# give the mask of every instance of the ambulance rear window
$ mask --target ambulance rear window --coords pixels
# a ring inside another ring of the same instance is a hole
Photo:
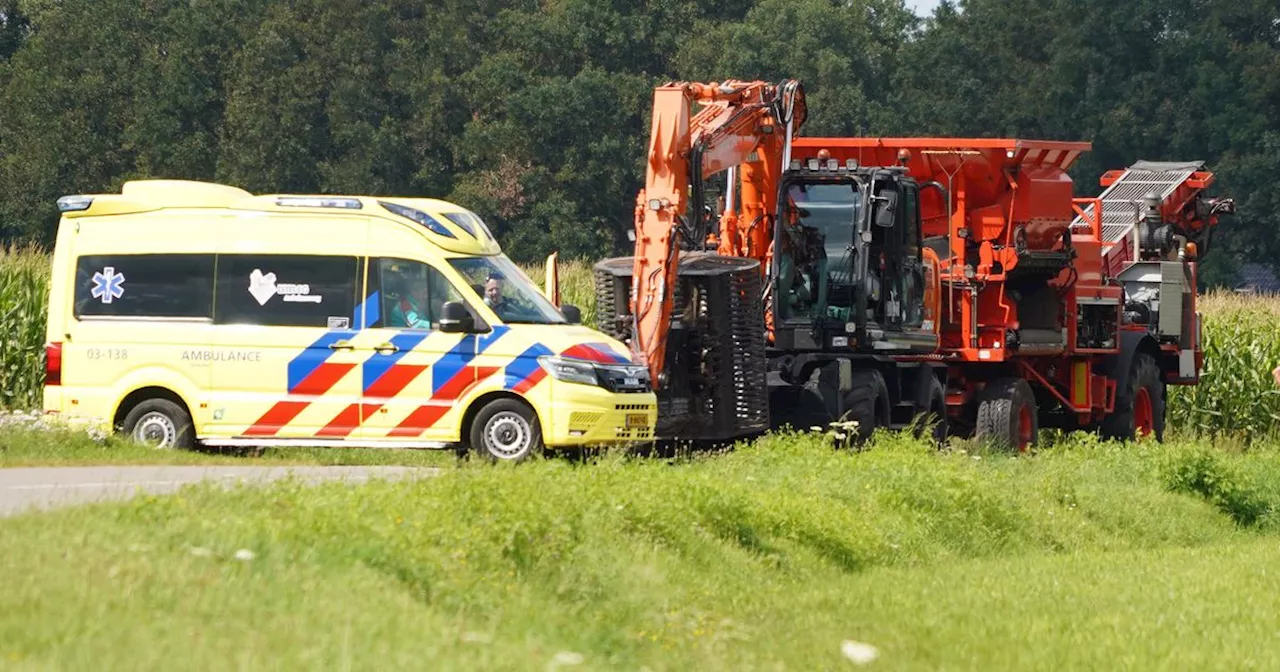
[[[212,309],[214,256],[210,254],[108,254],[80,256],[77,261],[73,314],[77,317],[201,318],[210,318]]]

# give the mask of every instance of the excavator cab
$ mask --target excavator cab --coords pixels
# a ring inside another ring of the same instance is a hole
[[[833,160],[811,159],[807,162],[793,161],[783,177],[775,232],[776,263],[773,268],[775,345],[779,349],[902,354],[933,351],[937,342],[932,329],[925,330],[926,274],[919,203],[919,185],[900,168],[859,168],[852,160],[841,166]]]

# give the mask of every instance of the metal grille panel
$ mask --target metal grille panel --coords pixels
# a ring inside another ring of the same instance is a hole
[[[1139,209],[1145,196],[1153,192],[1163,201],[1196,171],[1203,168],[1203,162],[1183,163],[1160,163],[1139,161],[1125,171],[1122,176],[1104,191],[1099,197],[1102,203],[1102,239],[1104,243],[1115,243],[1130,234],[1139,215]],[[1077,217],[1072,223],[1073,232],[1088,231],[1090,227],[1088,217],[1092,217],[1095,206],[1091,204],[1085,210],[1086,217]]]
[[[658,391],[658,437],[697,440],[720,440],[766,430],[769,417],[766,372],[767,363],[764,320],[759,263],[754,260],[696,252],[682,254],[673,299],[673,328],[668,337],[666,369],[672,379]],[[598,328],[621,340],[630,341],[634,322],[628,307],[631,288],[632,258],[602,260],[596,266]]]

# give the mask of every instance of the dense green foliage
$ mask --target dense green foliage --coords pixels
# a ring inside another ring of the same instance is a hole
[[[729,454],[681,463],[611,457],[587,466],[556,460],[498,469],[473,463],[418,482],[317,486],[289,483],[226,492],[217,487],[0,521],[0,552],[16,581],[0,594],[0,653],[8,665],[26,668],[189,669],[342,667],[542,670],[577,662],[577,669],[841,669],[843,641],[865,642],[880,650],[874,669],[1270,669],[1280,663],[1280,615],[1271,605],[1280,580],[1272,567],[1280,490],[1275,448],[1205,460],[1195,445],[1100,444],[1082,437],[1029,459],[935,451],[930,446],[886,434],[864,453],[834,452],[814,437],[776,436]],[[1242,502],[1252,507],[1247,522],[1231,506]]]
[[[215,179],[258,191],[352,192],[450,197],[486,216],[514,256],[530,262],[557,248],[572,257],[598,258],[622,250],[642,172],[651,87],[669,79],[800,78],[811,96],[809,134],[1016,135],[1094,141],[1095,150],[1073,170],[1079,192],[1096,194],[1099,173],[1143,159],[1206,160],[1221,177],[1221,192],[1237,197],[1242,215],[1217,238],[1206,277],[1225,282],[1240,259],[1267,261],[1280,256],[1280,196],[1270,187],[1280,165],[1280,9],[1271,0],[1032,0],[968,0],[944,4],[928,19],[917,19],[900,0],[726,0],[443,2],[324,0],[158,0],[0,0],[0,240],[50,240],[60,194],[117,189],[124,180],[140,177]]]

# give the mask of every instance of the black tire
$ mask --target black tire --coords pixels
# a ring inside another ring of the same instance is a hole
[[[877,428],[889,426],[889,398],[887,386],[881,374],[874,370],[853,371],[852,380],[852,388],[845,397],[844,402],[845,411],[841,420],[852,420],[858,423],[854,436],[854,445],[861,445],[869,439]]]
[[[519,462],[542,454],[544,447],[541,428],[535,412],[524,402],[509,398],[503,398],[489,402],[480,409],[473,420],[469,429],[469,446],[481,458],[496,462],[501,461]]]
[[[917,399],[917,436],[923,439],[926,435],[925,430],[932,423],[932,430],[929,435],[933,442],[940,447],[944,445],[948,435],[949,427],[945,396],[945,391],[941,382],[929,372],[927,379],[921,387],[920,393]]]
[[[132,440],[164,449],[190,449],[194,447],[194,430],[191,416],[183,406],[170,400],[161,398],[151,398],[143,401],[134,406],[126,415],[119,429]]]
[[[1035,397],[1028,383],[1020,378],[1003,378],[988,384],[979,394],[975,433],[975,438],[1000,450],[1016,452],[1029,452],[1035,445],[1038,432],[1038,412]]]
[[[1159,441],[1163,441],[1166,408],[1165,387],[1155,358],[1146,353],[1138,352],[1134,356],[1130,369],[1125,393],[1116,398],[1114,412],[1103,419],[1100,430],[1103,437],[1127,441],[1137,439],[1139,416],[1145,412],[1138,408],[1140,396],[1145,393],[1150,414],[1143,422],[1149,421],[1150,432]]]

